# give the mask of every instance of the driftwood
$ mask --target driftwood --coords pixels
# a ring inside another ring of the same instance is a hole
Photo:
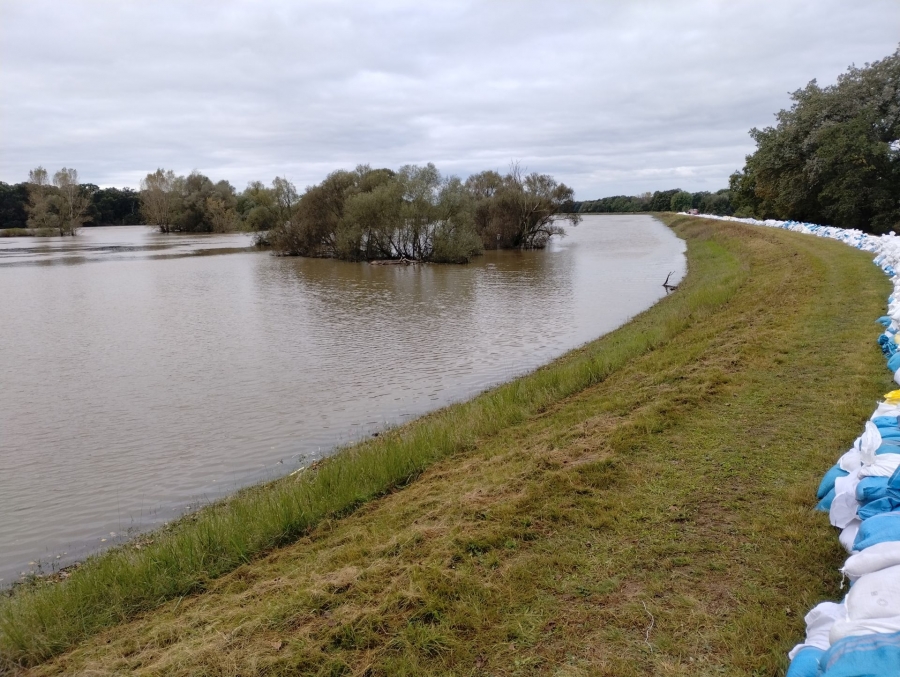
[[[401,257],[400,259],[392,259],[376,260],[368,261],[372,265],[416,265],[420,263],[420,261],[412,260],[405,257]]]
[[[678,285],[670,285],[669,280],[674,271],[673,271],[668,274],[666,279],[662,286],[665,288],[667,293],[676,290],[678,287]]]

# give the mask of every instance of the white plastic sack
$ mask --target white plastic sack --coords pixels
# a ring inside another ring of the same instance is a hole
[[[871,417],[871,419],[883,416],[896,416],[900,415],[900,405],[890,404],[884,402],[880,402]]]
[[[865,422],[865,430],[862,435],[858,438],[854,444],[854,448],[859,449],[860,459],[864,466],[868,466],[874,463],[876,458],[876,451],[882,443],[881,435],[876,425],[871,421]]]
[[[845,599],[845,605],[849,620],[858,620],[878,618],[900,617],[900,566],[893,566],[863,575],[852,586]]]
[[[854,620],[837,621],[831,627],[829,634],[829,639],[832,645],[847,637],[867,635],[881,633],[887,634],[900,631],[900,615],[891,617]]]
[[[862,462],[860,456],[859,450],[854,447],[841,456],[838,462],[838,466],[843,470],[849,473],[860,468]]]
[[[823,602],[816,606],[805,615],[807,630],[805,642],[797,645],[789,652],[788,656],[792,660],[801,649],[808,647],[815,647],[826,651],[830,647],[829,634],[832,627],[837,620],[846,620],[846,611],[843,603]]]
[[[859,477],[890,477],[900,465],[900,454],[882,454],[876,456],[874,462],[867,465],[863,465],[859,472]]]
[[[877,543],[862,551],[849,557],[841,570],[851,581],[855,581],[862,576],[891,567],[900,565],[900,541],[887,541],[881,543]]]
[[[830,524],[840,529],[844,529],[856,518],[859,505],[855,495],[856,487],[860,480],[861,468],[857,467],[849,475],[837,478],[835,482],[835,497],[832,502],[829,511]]]
[[[862,522],[858,518],[854,520],[843,529],[839,537],[839,541],[840,543],[848,553],[854,553],[853,545],[858,534]]]

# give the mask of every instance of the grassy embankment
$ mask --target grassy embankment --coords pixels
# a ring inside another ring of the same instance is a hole
[[[0,606],[0,654],[34,674],[244,675],[248,674],[373,675],[629,675],[778,674],[786,650],[802,635],[802,614],[818,600],[836,597],[841,551],[825,517],[811,510],[815,486],[825,468],[851,443],[889,379],[874,341],[889,284],[867,255],[835,242],[775,230],[681,217],[667,217],[687,243],[690,271],[678,292],[615,332],[528,376],[343,453],[315,471],[243,494],[139,550],[126,550],[94,560],[62,584],[23,590]],[[254,554],[281,545],[253,562]]]

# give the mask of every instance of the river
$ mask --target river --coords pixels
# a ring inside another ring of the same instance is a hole
[[[488,252],[470,265],[388,266],[281,257],[251,250],[248,235],[159,235],[144,227],[89,228],[74,238],[0,238],[0,587],[29,572],[49,572],[249,484],[286,474],[388,425],[400,423],[518,376],[620,325],[664,296],[662,282],[671,270],[679,280],[685,267],[683,242],[649,216],[589,216],[542,252]]]

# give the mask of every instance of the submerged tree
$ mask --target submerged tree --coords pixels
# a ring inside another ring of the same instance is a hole
[[[59,225],[58,216],[53,209],[51,200],[52,192],[48,172],[41,165],[34,169],[29,171],[28,190],[28,203],[26,208],[27,216],[27,227],[42,230],[58,229]]]
[[[474,223],[485,247],[508,248],[544,248],[553,235],[565,235],[560,223],[568,220],[573,226],[580,222],[580,216],[576,213],[563,213],[565,205],[572,201],[575,191],[548,175],[535,173],[525,174],[518,164],[513,164],[506,176],[490,171],[470,176],[465,185],[474,201]]]
[[[177,218],[180,201],[179,182],[173,171],[160,168],[154,172],[147,175],[141,182],[140,198],[141,202],[141,212],[147,225],[156,226],[161,233],[170,233]]]
[[[92,194],[96,190],[96,186],[79,184],[77,170],[64,167],[54,174],[53,182],[58,191],[54,198],[56,205],[58,224],[60,235],[74,235],[87,219],[88,211],[91,205]]]
[[[290,211],[270,233],[270,241],[278,254],[335,257],[348,260],[407,259],[416,261],[465,262],[480,252],[481,246],[472,221],[471,198],[458,178],[443,178],[433,164],[423,167],[408,165],[396,172],[362,165],[353,170],[332,172],[320,185],[310,187]]]

